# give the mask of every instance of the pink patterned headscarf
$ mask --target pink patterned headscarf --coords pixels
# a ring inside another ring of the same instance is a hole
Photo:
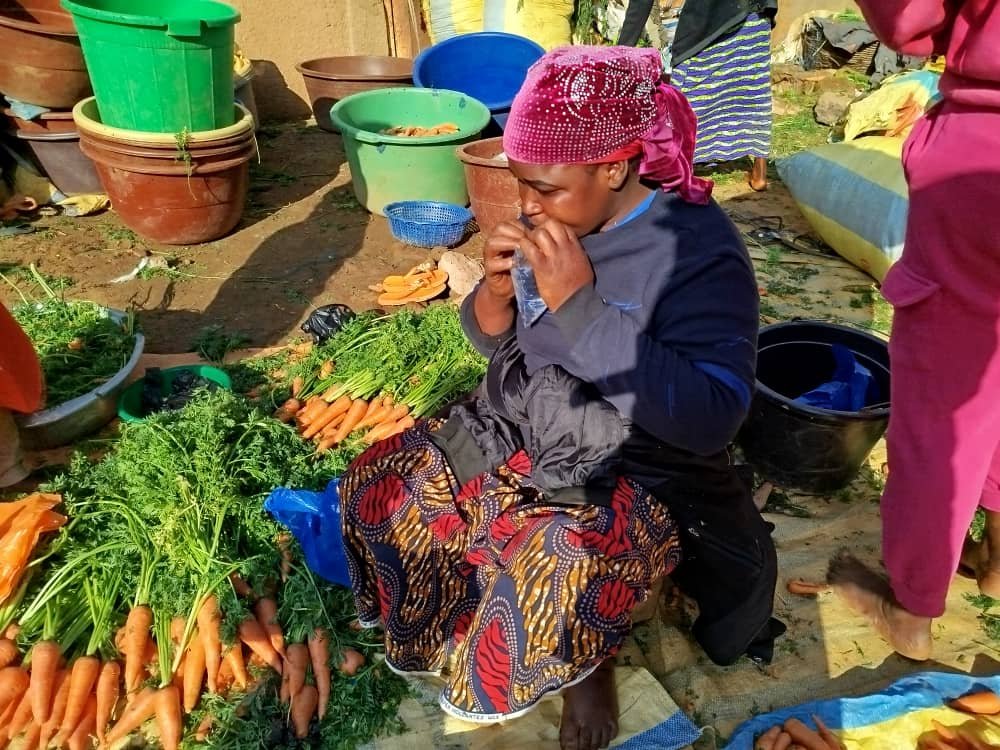
[[[693,160],[697,119],[685,97],[678,90],[662,82],[662,60],[656,50],[625,47],[574,46],[556,49],[542,57],[529,71],[526,80],[513,103],[503,138],[504,153],[513,160],[533,164],[593,164],[641,156],[639,173],[644,179],[660,184],[665,191],[675,190],[686,201],[705,205],[710,199],[713,182],[693,175]]]

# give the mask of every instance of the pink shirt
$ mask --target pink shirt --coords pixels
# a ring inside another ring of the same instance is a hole
[[[897,52],[917,56],[946,55],[946,71],[939,86],[945,98],[960,104],[1000,108],[1000,2],[996,0],[857,0],[874,32],[885,44]]]

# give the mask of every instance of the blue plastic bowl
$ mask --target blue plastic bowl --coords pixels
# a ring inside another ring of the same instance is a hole
[[[413,80],[417,87],[446,89],[462,92],[485,104],[491,111],[495,123],[502,129],[505,124],[514,98],[524,83],[528,70],[546,52],[539,44],[521,36],[499,32],[476,32],[453,37],[426,49],[414,61]]]
[[[440,246],[451,247],[460,243],[465,236],[474,217],[470,210],[462,206],[446,203],[426,201],[403,201],[388,204],[383,211],[389,222],[391,232],[396,239],[411,245],[430,248]]]

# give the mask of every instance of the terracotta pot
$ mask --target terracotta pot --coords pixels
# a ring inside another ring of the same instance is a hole
[[[502,150],[502,138],[498,137],[472,142],[457,149],[458,155],[464,166],[472,210],[482,233],[489,233],[498,224],[504,221],[516,221],[520,214],[520,202],[517,181],[504,160],[495,158]]]
[[[78,38],[70,15],[61,9],[58,0],[0,0],[0,91],[17,100],[57,109],[67,109],[92,93],[91,85]]]
[[[145,238],[166,244],[190,245],[211,241],[229,233],[240,222],[249,188],[249,160],[256,152],[256,146],[251,137],[245,143],[227,147],[189,150],[190,164],[163,153],[152,156],[133,156],[112,150],[81,133],[81,149],[95,162],[98,174],[115,210],[128,227]]]
[[[412,86],[412,59],[380,56],[347,56],[314,59],[300,63],[296,67],[303,77],[317,124],[323,130],[335,133],[339,132],[330,119],[330,110],[336,102],[353,94],[376,89]]]

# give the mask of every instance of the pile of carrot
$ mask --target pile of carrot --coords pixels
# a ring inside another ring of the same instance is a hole
[[[377,396],[368,401],[362,398],[353,399],[348,395],[337,396],[338,391],[344,390],[339,386],[332,386],[323,394],[310,397],[304,403],[297,398],[298,390],[293,382],[292,395],[273,415],[285,423],[295,422],[302,438],[316,442],[316,452],[321,454],[340,444],[355,432],[367,430],[364,438],[368,445],[392,437],[414,426],[415,422],[407,405],[394,403],[392,396]]]
[[[313,718],[322,719],[327,710],[331,689],[330,651],[328,634],[318,627],[304,643],[285,643],[273,598],[258,598],[250,615],[238,626],[238,641],[227,647],[220,638],[221,619],[216,598],[210,594],[198,612],[196,625],[185,640],[186,619],[177,617],[170,626],[171,652],[177,656],[170,681],[162,683],[151,608],[143,605],[133,607],[115,639],[121,658],[104,661],[96,656],[80,656],[69,665],[64,664],[59,644],[51,639],[33,644],[28,661],[22,664],[12,628],[0,640],[0,747],[86,749],[112,747],[153,720],[163,750],[177,750],[183,734],[185,717],[197,708],[205,692],[226,696],[233,688],[246,693],[257,683],[249,666],[273,670],[282,676],[281,698],[289,708],[289,720],[297,738],[307,737]],[[365,660],[355,649],[345,649],[338,666],[342,673],[353,676]],[[207,716],[195,733],[203,741],[211,730],[211,719]]]
[[[836,736],[825,725],[818,716],[812,716],[817,729],[813,730],[800,720],[795,718],[790,718],[781,725],[776,726],[759,736],[754,744],[754,750],[843,750],[844,746]]]

